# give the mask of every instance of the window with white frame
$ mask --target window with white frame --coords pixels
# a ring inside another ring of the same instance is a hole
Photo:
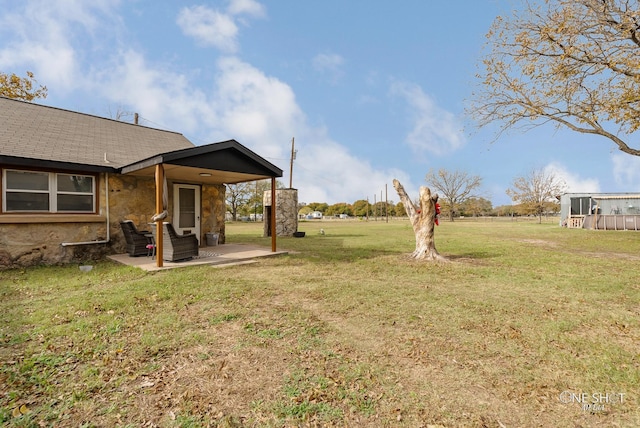
[[[46,172],[4,169],[3,174],[3,212],[35,212],[66,213],[93,213],[95,209],[95,177],[90,175],[78,175],[63,173]]]

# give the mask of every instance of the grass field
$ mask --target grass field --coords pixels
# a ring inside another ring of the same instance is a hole
[[[154,427],[280,427],[284,426],[423,427],[640,427],[640,233],[561,229],[554,223],[459,221],[441,224],[436,231],[436,246],[451,262],[440,264],[410,261],[406,256],[415,248],[412,230],[406,221],[333,221],[300,223],[305,238],[278,238],[278,247],[290,253],[248,265],[216,269],[204,266],[149,273],[108,262],[99,262],[90,273],[80,272],[77,266],[33,268],[0,272],[0,423],[14,427]],[[227,241],[270,245],[269,238],[261,238],[261,224],[227,224]]]

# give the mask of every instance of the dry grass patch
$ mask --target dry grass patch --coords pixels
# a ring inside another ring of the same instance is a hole
[[[151,274],[105,262],[86,275],[73,267],[55,267],[1,272],[0,420],[7,426],[157,426],[161,427],[402,426],[638,426],[640,378],[640,273],[623,255],[640,254],[640,241],[635,233],[572,231],[549,225],[467,222],[441,224],[436,237],[440,252],[451,257],[451,263],[433,264],[408,261],[404,256],[413,250],[413,237],[407,222],[302,222],[303,239],[279,239],[279,245],[295,253],[249,265],[218,269],[203,266]],[[227,236],[235,242],[267,243],[259,225],[229,224]],[[588,410],[575,401],[578,393],[624,393],[624,400]],[[573,393],[572,402],[561,399],[563,391]],[[584,252],[597,252],[601,257],[584,257]],[[312,233],[321,225],[326,235]]]

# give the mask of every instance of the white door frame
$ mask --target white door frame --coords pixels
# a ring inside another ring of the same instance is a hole
[[[194,233],[200,243],[201,217],[201,185],[181,184],[173,184],[173,201],[174,211],[172,223],[176,232],[180,235],[187,233]],[[181,212],[180,207],[180,189],[191,189],[194,193],[194,207],[186,207],[186,211]]]

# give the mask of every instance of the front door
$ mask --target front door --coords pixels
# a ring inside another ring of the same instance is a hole
[[[178,234],[183,234],[194,233],[200,242],[200,210],[201,212],[200,199],[201,190],[199,185],[174,184],[173,188],[174,200],[174,207],[173,224],[174,228]]]

